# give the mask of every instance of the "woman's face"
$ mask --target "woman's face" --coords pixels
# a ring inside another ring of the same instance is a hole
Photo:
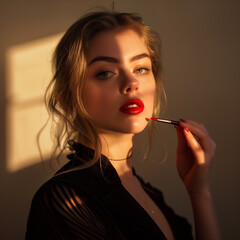
[[[146,119],[152,116],[155,88],[155,80],[152,71],[152,66],[148,51],[143,38],[138,35],[134,30],[118,28],[117,29],[100,33],[90,41],[87,53],[87,65],[86,88],[83,99],[84,105],[89,114],[93,119],[97,127],[101,129],[101,132],[109,132],[134,134],[140,132],[146,127],[147,123]]]

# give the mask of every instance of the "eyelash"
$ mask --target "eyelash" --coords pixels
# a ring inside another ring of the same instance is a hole
[[[113,76],[114,73],[110,71],[102,71],[98,73],[97,72],[96,77],[99,79],[104,80],[109,78],[112,76],[103,76],[107,73],[109,73],[107,74],[112,73]]]
[[[114,75],[115,75],[115,73],[110,71],[102,71],[96,74],[96,78],[100,79],[101,80],[105,80],[109,78]],[[134,73],[140,74],[140,75],[144,74],[148,74],[150,70],[151,69],[144,67],[140,67],[142,68],[136,68],[138,69],[134,70]],[[145,71],[140,73],[136,71],[140,71],[138,70]],[[108,76],[105,75],[108,74]],[[110,73],[110,77],[109,75]]]
[[[141,67],[143,68],[139,68],[134,71],[135,72],[139,70],[142,70],[147,72],[141,73],[138,74],[146,74],[151,70],[149,68]]]

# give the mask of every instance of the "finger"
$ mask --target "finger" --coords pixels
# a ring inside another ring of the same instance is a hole
[[[203,133],[201,134],[206,134],[207,132],[206,128],[205,127],[202,123],[190,120],[185,120],[181,119],[179,122],[180,126],[184,128],[188,128],[197,129],[201,132]]]
[[[184,131],[183,131],[190,148],[191,148],[192,151],[198,164],[201,165],[205,164],[205,155],[203,150],[201,146],[195,138],[188,128],[184,128]]]
[[[188,119],[180,119],[181,124],[182,123],[186,123],[194,125],[198,126],[196,125],[200,125],[203,123],[196,121],[195,121]]]
[[[190,120],[185,120],[184,122],[180,121],[180,125],[184,128],[188,128],[194,136],[196,136],[203,149],[209,152],[212,150],[213,143],[214,143],[210,137],[206,129],[202,123],[198,123]]]
[[[180,126],[175,126],[176,131],[178,140],[177,153],[180,153],[186,151],[188,148],[188,144],[183,132],[183,128],[179,127]]]

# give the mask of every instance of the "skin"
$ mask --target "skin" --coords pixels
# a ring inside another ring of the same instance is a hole
[[[210,190],[209,179],[210,170],[216,147],[216,143],[212,140],[203,124],[189,120],[185,120],[180,122],[180,127],[176,127],[177,137],[178,137],[177,156],[177,169],[180,177],[185,185],[191,201],[194,216],[196,237],[197,240],[222,240],[213,204]]]
[[[103,32],[99,34],[90,42],[90,46],[87,52],[87,61],[88,65],[87,76],[87,84],[84,99],[84,103],[85,107],[99,129],[103,147],[103,153],[110,158],[116,158],[114,159],[124,158],[128,155],[132,145],[132,139],[133,135],[140,132],[146,127],[147,123],[146,118],[152,115],[155,89],[155,80],[152,71],[152,66],[148,51],[143,39],[134,31],[127,29],[117,28],[116,30]],[[143,102],[145,107],[142,113],[135,115],[131,115],[120,112],[119,109],[127,100],[133,98],[140,98]],[[95,60],[101,56],[112,58],[109,60]]]
[[[144,39],[139,37],[138,34],[131,30],[124,30],[120,29],[101,33],[91,41],[87,54],[88,69],[87,74],[87,88],[85,98],[85,105],[89,113],[93,118],[95,122],[102,132],[109,131],[113,133],[135,134],[142,131],[147,125],[145,118],[152,114],[153,104],[155,89],[155,80],[151,68],[152,68],[148,50],[144,43]],[[129,98],[139,98],[144,102],[145,108],[143,112],[137,115],[130,115],[120,112],[119,109]],[[112,59],[100,60],[95,60],[100,56],[110,57]],[[139,59],[131,59],[136,56],[139,56]]]
[[[131,59],[142,54],[148,55],[148,50],[143,40],[134,30],[118,28],[111,31],[106,31],[99,34],[90,42],[90,46],[87,52],[88,71],[87,72],[87,84],[84,99],[84,104],[88,112],[99,129],[99,133],[102,143],[102,153],[111,159],[117,159],[126,158],[132,150],[132,139],[135,134],[141,132],[146,126],[148,122],[144,119],[152,116],[155,88],[155,80],[151,68],[151,60],[146,56],[133,61]],[[196,238],[205,240],[212,239],[216,240],[221,239],[211,198],[209,183],[209,171],[214,155],[216,145],[215,144],[202,124],[190,120],[180,121],[180,126],[176,127],[176,131],[178,140],[177,155],[177,170],[188,192],[192,205],[196,228]],[[164,216],[161,211],[149,197],[142,188],[135,176],[132,175],[132,168],[131,159],[120,161],[111,161],[119,176],[123,185],[126,189],[142,206],[151,216],[156,223],[162,230],[168,239],[174,239],[172,232]],[[145,107],[143,112],[137,115],[130,115],[120,112],[119,109],[129,98],[140,98],[144,103]],[[101,56],[111,57],[112,61],[106,60],[95,60]],[[150,208],[155,210],[154,216],[149,213]]]

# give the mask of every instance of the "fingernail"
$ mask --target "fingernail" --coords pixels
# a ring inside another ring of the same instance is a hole
[[[184,129],[188,132],[190,132],[188,128],[186,128]]]
[[[180,118],[179,120],[184,123],[187,122],[185,120]]]

